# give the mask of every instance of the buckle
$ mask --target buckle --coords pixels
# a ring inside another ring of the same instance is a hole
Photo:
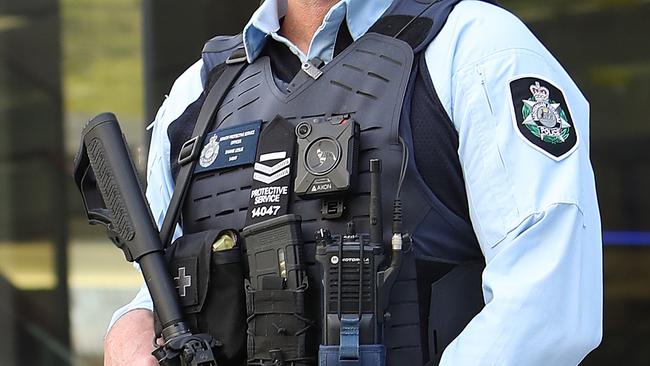
[[[247,60],[247,58],[246,53],[244,48],[240,48],[238,49],[237,49],[227,58],[225,63],[229,65],[244,62],[248,61]]]
[[[334,219],[342,217],[345,207],[343,201],[339,200],[325,200],[325,199],[321,201],[321,214],[324,219]]]
[[[197,151],[199,137],[198,136],[186,141],[182,146],[178,158],[178,163],[182,166],[190,162],[195,158]]]

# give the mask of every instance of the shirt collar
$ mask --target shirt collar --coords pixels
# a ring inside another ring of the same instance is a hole
[[[346,19],[348,28],[353,39],[355,40],[362,36],[381,16],[389,7],[393,0],[341,0],[331,8],[325,17],[323,23],[314,36],[308,54],[304,55],[290,41],[278,34],[280,27],[280,20],[287,12],[287,0],[266,0],[255,12],[243,31],[244,46],[249,62],[253,62],[260,54],[268,37],[272,38],[287,45],[303,62],[316,56],[328,62],[332,59],[336,37],[341,22]]]

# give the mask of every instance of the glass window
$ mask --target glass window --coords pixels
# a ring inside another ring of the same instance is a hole
[[[116,114],[131,149],[136,164],[143,171],[145,159],[143,83],[142,32],[141,2],[137,0],[61,0],[63,76],[66,160],[71,161],[79,146],[80,133],[85,123],[99,113],[109,111]],[[71,346],[77,358],[93,365],[101,365],[103,338],[113,311],[131,300],[142,282],[141,277],[125,259],[121,252],[107,239],[103,228],[89,225],[83,214],[78,192],[72,191],[70,197],[72,215],[69,220],[68,275]]]

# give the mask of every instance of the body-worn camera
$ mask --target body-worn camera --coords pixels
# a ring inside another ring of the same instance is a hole
[[[356,179],[359,139],[360,131],[358,123],[348,115],[327,118],[323,117],[305,120],[298,123],[295,130],[298,143],[298,163],[294,188],[296,194],[303,196],[323,196],[331,194],[346,192],[350,189]]]

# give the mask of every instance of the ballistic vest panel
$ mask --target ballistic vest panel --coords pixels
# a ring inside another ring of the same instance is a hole
[[[348,202],[348,209],[343,218],[336,220],[323,220],[320,211],[320,200],[303,200],[293,194],[290,201],[290,211],[303,217],[304,252],[312,289],[309,293],[312,315],[320,322],[321,273],[314,259],[315,249],[313,234],[318,228],[326,228],[335,233],[344,233],[347,221],[354,221],[359,232],[368,232],[369,186],[368,163],[371,158],[380,158],[384,165],[382,180],[383,189],[382,206],[384,214],[391,212],[393,196],[396,190],[401,159],[401,148],[397,137],[404,138],[411,150],[407,173],[402,190],[405,228],[413,237],[413,250],[406,254],[402,270],[391,294],[390,317],[385,326],[384,343],[388,349],[388,365],[411,363],[418,365],[428,360],[437,362],[442,351],[454,336],[448,334],[438,342],[436,333],[420,324],[437,317],[429,299],[440,290],[432,284],[453,269],[451,265],[482,258],[475,236],[466,216],[444,204],[430,188],[431,181],[425,181],[416,164],[418,152],[413,150],[417,140],[413,135],[414,121],[421,121],[428,113],[434,126],[445,126],[441,139],[458,138],[449,131],[450,121],[436,96],[429,107],[413,107],[414,103],[436,91],[424,82],[428,76],[421,52],[437,34],[451,10],[459,1],[444,1],[427,9],[422,18],[432,19],[425,37],[408,36],[406,42],[381,34],[371,32],[362,37],[322,68],[323,74],[317,81],[306,77],[288,95],[277,87],[269,57],[260,57],[249,65],[229,92],[219,109],[215,123],[225,128],[261,119],[264,126],[278,114],[295,124],[307,117],[350,114],[361,126],[360,171],[353,197]],[[183,209],[182,226],[186,234],[212,229],[243,228],[248,208],[253,168],[249,165],[194,175]],[[207,70],[221,64],[229,52],[240,44],[241,39],[220,37],[207,43],[203,54]],[[395,15],[416,14],[429,5],[421,1],[397,1],[373,29],[387,33],[396,28],[387,19]],[[193,128],[196,106],[190,106],[184,115],[171,125],[169,132],[172,143],[172,161],[176,160],[173,147]],[[476,300],[480,289],[480,278],[474,275],[470,297]],[[390,241],[390,219],[384,218],[384,240]],[[449,159],[459,167],[454,151],[441,159]],[[476,313],[480,308],[470,304],[471,312]],[[205,71],[203,79],[208,80],[209,71]],[[449,332],[457,334],[462,328]],[[194,104],[201,106],[201,98]],[[480,274],[480,266],[473,271]]]

